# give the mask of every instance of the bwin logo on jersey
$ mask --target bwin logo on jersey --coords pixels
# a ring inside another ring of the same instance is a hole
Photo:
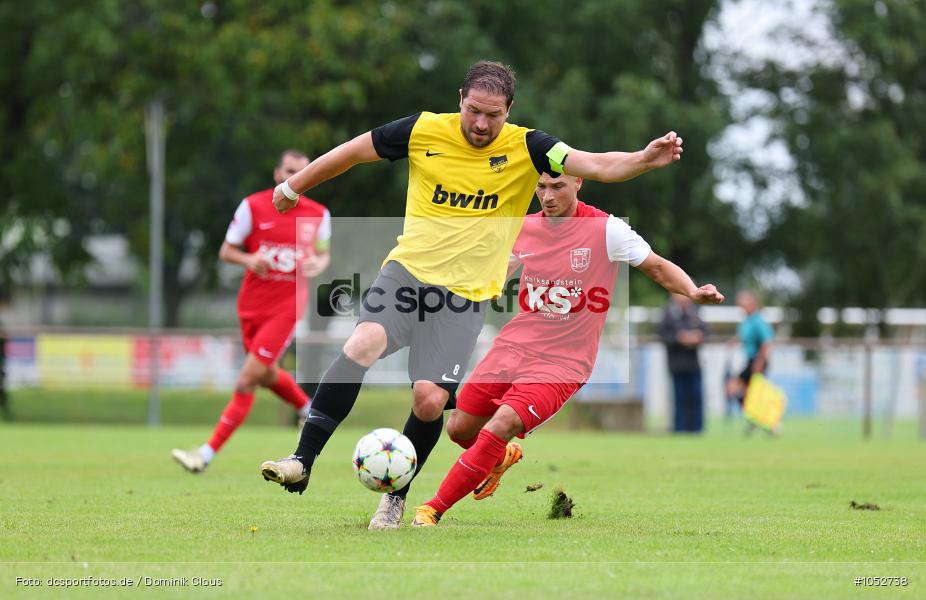
[[[480,189],[476,194],[470,194],[450,192],[443,190],[441,184],[437,184],[432,199],[432,203],[437,204],[448,204],[452,207],[469,208],[476,210],[481,209],[485,210],[497,208],[498,204],[498,195],[494,194],[484,195],[484,190]]]
[[[489,165],[493,171],[498,172],[504,170],[508,163],[507,155],[503,155],[501,156],[493,156],[489,157]]]

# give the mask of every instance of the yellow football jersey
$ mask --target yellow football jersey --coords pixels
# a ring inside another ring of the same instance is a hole
[[[504,284],[509,255],[533,196],[541,169],[553,174],[562,168],[549,157],[550,149],[560,141],[545,133],[506,123],[497,138],[485,148],[477,148],[468,143],[461,130],[459,113],[441,114],[423,112],[373,130],[374,146],[381,157],[393,160],[408,157],[409,173],[404,229],[385,261],[396,260],[423,283],[446,287],[456,294],[473,301],[483,301],[499,295]]]

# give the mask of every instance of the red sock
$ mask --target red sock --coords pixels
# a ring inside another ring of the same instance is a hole
[[[295,381],[288,371],[278,367],[276,374],[278,381],[269,389],[276,395],[286,402],[292,405],[299,411],[310,401],[307,395]]]
[[[215,428],[212,436],[208,443],[213,450],[218,451],[241,423],[243,423],[250,411],[254,401],[254,393],[243,393],[235,391],[230,402],[226,406]]]
[[[451,436],[450,440],[465,449],[471,448],[477,441],[477,437],[475,436],[469,439],[462,439]]]
[[[481,429],[474,445],[461,455],[442,482],[434,498],[426,503],[442,513],[446,512],[457,502],[474,490],[490,471],[505,456],[506,442],[486,429]]]
[[[476,442],[478,438],[474,437],[469,439],[463,439],[452,437],[450,439],[455,443],[465,449],[471,448]],[[495,466],[499,466],[503,462],[505,458],[505,453],[502,453],[497,462]]]

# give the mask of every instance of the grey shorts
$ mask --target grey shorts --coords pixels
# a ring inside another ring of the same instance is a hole
[[[426,284],[418,280],[398,262],[390,261],[383,267],[362,303],[358,322],[375,322],[383,326],[387,335],[387,347],[381,357],[385,357],[405,347],[409,347],[408,374],[411,381],[426,380],[441,386],[453,395],[464,375],[489,308],[489,301],[473,302],[455,294],[444,287]]]

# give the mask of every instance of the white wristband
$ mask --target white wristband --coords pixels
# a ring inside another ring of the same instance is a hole
[[[288,180],[284,180],[284,181],[281,185],[281,190],[283,193],[289,200],[294,201],[298,200],[299,194],[295,193],[289,184]]]

